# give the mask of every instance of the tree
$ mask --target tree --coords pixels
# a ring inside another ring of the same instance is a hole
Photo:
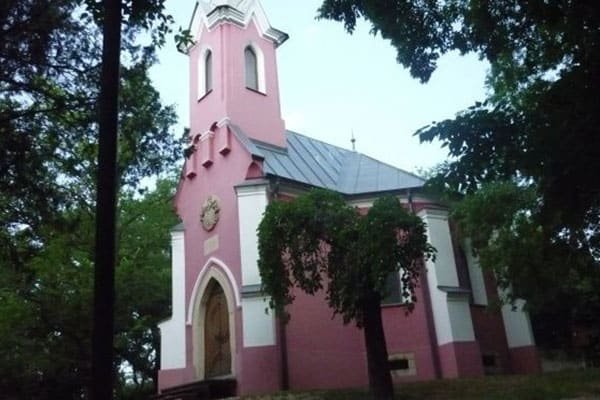
[[[103,4],[94,0],[24,0],[7,0],[0,7],[1,34],[0,57],[0,142],[7,155],[0,160],[0,252],[3,257],[2,270],[7,272],[11,297],[31,297],[31,284],[39,278],[39,271],[32,266],[38,256],[47,252],[55,235],[60,235],[64,226],[75,229],[79,220],[70,221],[65,212],[74,209],[89,213],[94,204],[98,147],[97,136],[99,113],[97,107],[100,90],[100,71],[102,64],[101,47],[98,40],[101,27],[123,29],[122,40],[112,37],[108,42],[116,47],[116,61],[105,75],[122,87],[118,96],[116,90],[103,97],[114,103],[121,102],[120,110],[112,107],[113,128],[118,118],[120,129],[120,152],[113,176],[114,180],[105,186],[131,193],[137,189],[142,178],[162,172],[179,158],[178,142],[169,130],[176,118],[172,108],[163,106],[148,77],[147,70],[155,62],[154,47],[162,44],[171,19],[163,14],[165,0],[118,2],[119,9],[113,22],[105,18]],[[143,30],[153,41],[145,46],[138,45],[137,38]],[[109,215],[98,219],[103,222],[110,222],[115,213],[107,207],[101,206]],[[107,370],[112,370],[113,358],[110,348],[100,354],[108,354]],[[111,384],[97,386],[108,396],[112,396]],[[112,339],[112,329],[107,325],[99,324],[109,328],[106,337]],[[119,68],[119,51],[125,55]]]
[[[31,248],[23,243],[34,243],[41,224],[48,225],[61,210],[94,204],[97,162],[97,106],[99,93],[100,35],[91,12],[78,7],[79,1],[7,0],[0,5],[1,38],[0,51],[0,144],[3,150],[0,167],[0,251],[15,269],[23,262]],[[180,159],[180,143],[170,130],[177,118],[172,106],[164,106],[148,75],[148,71],[155,62],[154,48],[161,40],[144,47],[136,43],[138,28],[128,26],[122,42],[124,61],[121,66],[119,123],[120,129],[118,178],[120,187],[128,191],[137,190],[141,178],[161,173]],[[13,241],[23,239],[19,244]]]
[[[72,206],[80,201],[89,202],[94,195],[96,161],[87,156],[97,151],[97,112],[101,55],[99,23],[98,3],[90,0],[90,10],[85,9],[78,0],[5,0],[0,6],[1,37],[0,52],[0,143],[4,154],[0,161],[0,224],[3,229],[12,224],[24,224],[34,228],[41,221],[48,221],[57,209]],[[123,185],[135,187],[141,176],[155,174],[165,162],[171,165],[181,156],[169,129],[175,120],[174,108],[163,106],[146,73],[155,61],[155,47],[163,41],[159,29],[171,20],[157,18],[154,25],[146,21],[151,36],[157,39],[143,47],[137,41],[141,27],[127,25],[122,42],[123,58],[121,86],[127,85],[131,87],[127,98],[120,97],[121,148],[120,180]],[[142,151],[155,154],[140,158],[135,146],[142,145]],[[87,158],[83,163],[79,155],[82,151]],[[134,92],[138,89],[143,90],[143,97]],[[148,2],[148,7],[160,1]]]
[[[328,303],[334,313],[341,315],[344,323],[354,322],[358,327],[363,328],[367,353],[369,382],[372,393],[378,399],[393,399],[393,391],[381,315],[381,301],[385,294],[385,284],[390,273],[400,271],[405,296],[410,296],[417,282],[423,261],[434,256],[434,249],[428,244],[424,225],[420,218],[406,211],[396,198],[390,196],[377,199],[366,215],[362,216],[359,211],[346,203],[341,195],[320,189],[316,189],[289,202],[277,201],[269,203],[258,229],[259,245],[259,257],[258,264],[262,280],[263,290],[270,296],[270,304],[281,318],[287,321],[286,306],[294,301],[292,290],[295,286],[311,296],[321,290],[325,290]]]
[[[140,198],[130,193],[122,195],[118,223],[118,252],[116,274],[116,306],[115,310],[116,340],[116,366],[128,365],[128,371],[120,374],[129,386],[133,385],[134,391],[148,396],[157,392],[159,363],[160,337],[158,323],[170,315],[171,285],[171,275],[170,230],[178,223],[173,204],[177,179],[158,180],[156,189]]]
[[[516,287],[523,283],[531,288],[537,282],[569,276],[589,276],[600,269],[600,180],[595,176],[600,164],[598,97],[600,57],[600,5],[595,0],[531,1],[500,0],[496,1],[380,1],[325,0],[319,11],[321,17],[342,21],[351,33],[359,17],[371,21],[373,33],[379,33],[397,49],[397,60],[409,69],[413,76],[426,83],[434,71],[438,58],[449,51],[473,52],[488,60],[491,66],[487,81],[489,92],[487,99],[458,114],[455,118],[432,124],[417,131],[421,141],[439,140],[447,148],[452,161],[443,165],[430,184],[460,194],[473,195],[487,183],[498,182],[497,188],[507,182],[536,199],[526,207],[528,213],[512,215],[521,225],[502,240],[478,241],[476,250],[485,254],[496,248],[498,256],[534,239],[538,257],[506,266],[514,279],[520,274],[529,281],[513,281],[515,292],[531,300],[542,293],[535,293]],[[497,205],[505,192],[491,189],[478,196],[478,201],[487,202],[487,208]],[[548,274],[547,265],[560,264],[560,274]],[[490,220],[480,213],[479,226]],[[545,300],[552,300],[553,291],[547,290]],[[498,225],[483,226],[486,233]],[[520,210],[518,203],[507,208]],[[513,219],[504,217],[503,222],[512,223]],[[508,233],[510,224],[501,228]]]
[[[118,152],[118,104],[120,68],[122,0],[103,0],[103,38],[98,123],[98,164],[97,177],[94,264],[94,281],[92,347],[92,377],[90,386],[92,400],[109,400],[113,397],[114,383],[114,356],[113,352],[115,284],[116,242],[116,208],[118,187],[117,174]]]
[[[87,389],[91,376],[91,342],[93,279],[94,274],[93,251],[94,219],[91,209],[76,208],[62,214],[63,228],[48,226],[43,233],[44,246],[26,265],[32,281],[18,284],[14,280],[22,279],[23,274],[8,276],[3,270],[0,293],[0,349],[0,392],[9,397],[38,400],[89,398]],[[116,277],[115,359],[112,367],[118,374],[117,398],[130,400],[144,398],[154,393],[158,368],[159,333],[157,323],[170,314],[170,271],[169,230],[177,221],[171,205],[175,186],[173,181],[158,181],[156,189],[140,197],[132,193],[124,194],[120,202],[118,251]]]

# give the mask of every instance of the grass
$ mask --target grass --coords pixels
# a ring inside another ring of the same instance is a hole
[[[474,379],[443,380],[428,382],[403,384],[396,387],[396,400],[415,400],[419,399],[438,400],[506,400],[572,400],[600,400],[600,368],[578,371],[567,371],[525,376],[499,376]],[[366,400],[371,398],[366,391],[355,390],[353,391],[333,391],[291,392],[259,397],[245,397],[244,400]]]

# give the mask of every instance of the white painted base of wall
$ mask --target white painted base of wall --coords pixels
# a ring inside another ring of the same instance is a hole
[[[530,319],[528,313],[523,309],[525,304],[525,300],[518,300],[513,308],[511,304],[503,305],[501,310],[505,328],[506,336],[509,348],[515,348],[535,345],[535,341],[532,330]]]
[[[185,321],[174,321],[172,318],[159,324],[159,326],[161,337],[161,370],[165,370],[185,368],[186,364],[186,350],[185,325]]]
[[[272,310],[269,310],[268,315],[265,311],[268,307],[268,299],[264,297],[242,298],[243,342],[244,347],[252,347],[271,346],[276,344],[275,327],[275,319]]]

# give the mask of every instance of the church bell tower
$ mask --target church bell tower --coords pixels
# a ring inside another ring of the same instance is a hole
[[[284,123],[281,116],[279,90],[276,60],[276,48],[288,39],[288,35],[272,27],[269,22],[259,0],[199,0],[196,5],[190,26],[193,43],[188,47],[179,49],[190,56],[190,96],[191,140],[197,140],[225,124],[233,124],[240,128],[248,137],[278,146],[285,146]]]

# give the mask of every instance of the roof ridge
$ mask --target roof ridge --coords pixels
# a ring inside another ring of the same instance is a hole
[[[285,147],[284,147],[267,142],[252,138],[248,137],[249,141],[253,143],[256,147],[261,148],[272,150],[280,153],[284,154],[288,152],[287,146]]]
[[[297,136],[301,136],[313,141],[315,141],[324,144],[324,145],[334,147],[345,152],[353,152],[352,150],[344,148],[340,146],[329,143],[319,139],[314,138],[304,134],[299,133],[295,131],[287,130],[286,128],[286,133],[292,134]]]
[[[250,137],[248,137],[245,133],[239,126],[234,123],[230,121],[228,125],[231,129],[233,135],[238,141],[252,156],[256,156],[264,158],[264,154],[260,152],[257,146]]]

